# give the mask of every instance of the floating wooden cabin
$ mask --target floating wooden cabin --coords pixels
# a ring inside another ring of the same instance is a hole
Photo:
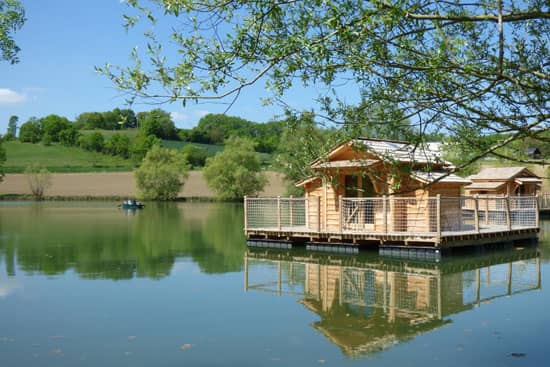
[[[516,196],[535,195],[541,191],[542,179],[524,167],[491,167],[489,168],[484,168],[477,174],[467,177],[472,183],[465,187],[465,195],[496,196]]]
[[[315,175],[296,184],[304,188],[305,195],[301,198],[245,198],[245,232],[250,240],[268,240],[319,243],[335,243],[352,245],[373,244],[384,246],[416,246],[440,248],[528,238],[536,236],[538,229],[537,202],[535,196],[503,197],[496,199],[494,204],[483,206],[478,197],[461,196],[464,189],[471,181],[452,174],[453,164],[442,159],[439,151],[431,146],[417,146],[405,142],[363,138],[350,141],[335,147],[326,156],[311,163],[311,168]]]

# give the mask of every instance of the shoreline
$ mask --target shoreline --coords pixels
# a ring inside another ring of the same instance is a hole
[[[51,173],[52,185],[45,192],[45,200],[52,201],[116,201],[138,196],[138,192],[135,183],[133,172],[97,172],[95,173]],[[190,171],[189,176],[175,201],[201,201],[210,202],[221,201],[207,185],[202,175],[202,171]],[[0,200],[7,201],[26,201],[33,200],[26,178],[24,174],[5,174],[3,182],[0,183]],[[268,182],[259,196],[283,196],[285,191],[285,183],[281,174],[273,171],[266,171]]]

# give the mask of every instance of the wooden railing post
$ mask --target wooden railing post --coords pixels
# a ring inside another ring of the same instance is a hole
[[[539,217],[540,213],[539,200],[539,195],[536,195],[535,200],[535,227],[538,228],[539,228]]]
[[[512,222],[510,206],[510,199],[509,195],[506,195],[505,200],[506,210],[506,214],[507,226],[508,230],[511,230],[512,226]]]
[[[478,199],[479,199],[478,195],[475,195],[474,198],[474,222],[475,230],[478,234],[480,232],[479,223],[479,215],[478,211],[479,211],[478,203]]]
[[[317,232],[320,233],[321,231],[321,197],[319,196],[317,196]]]
[[[343,227],[344,229],[343,222],[343,199],[341,194],[338,198],[340,215],[339,223],[339,227],[340,233],[343,233]]]
[[[309,210],[309,197],[307,194],[304,198],[305,212],[305,225],[308,230],[312,227],[310,225]]]
[[[489,222],[489,198],[486,194],[485,199],[485,225],[488,226]]]
[[[248,197],[246,196],[244,196],[244,231],[247,232],[248,228]]]
[[[277,220],[277,226],[279,231],[281,231],[282,227],[281,220],[281,197],[279,196],[277,196],[277,213],[278,211]]]
[[[291,195],[289,199],[289,206],[290,206],[289,211],[290,219],[289,217],[290,227],[293,227],[293,196]]]
[[[387,197],[386,195],[383,195],[383,229],[385,234],[389,233],[388,232],[388,220],[387,216],[388,212]]]
[[[436,199],[437,200],[436,205],[436,213],[437,219],[436,217],[437,225],[436,224],[437,231],[437,236],[438,244],[441,243],[441,195],[439,194],[437,194]]]

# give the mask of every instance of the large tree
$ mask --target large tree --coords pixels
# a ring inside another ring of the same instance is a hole
[[[268,181],[261,169],[260,161],[255,152],[253,142],[245,138],[235,137],[231,137],[225,143],[225,149],[214,156],[207,159],[203,172],[203,176],[208,184],[216,193],[218,197],[223,200],[230,200],[241,199],[247,195],[254,195],[260,192]]]
[[[188,176],[189,165],[182,153],[155,145],[148,151],[139,168],[135,170],[136,184],[142,198],[154,200],[172,200],[176,198],[183,185]]]
[[[9,117],[7,132],[5,138],[7,140],[12,140],[16,139],[17,129],[17,124],[19,120],[19,116],[13,115]]]
[[[4,60],[14,64],[19,62],[18,54],[20,49],[13,39],[13,33],[20,29],[26,20],[25,16],[25,12],[19,0],[0,0],[0,60]]]
[[[527,137],[545,139],[540,133],[549,128],[550,100],[550,4],[542,0],[510,1],[485,1],[379,0],[375,1],[345,0],[248,1],[186,0],[126,1],[132,9],[125,18],[129,27],[141,22],[163,22],[163,29],[172,29],[171,42],[164,42],[166,34],[159,38],[147,27],[147,56],[134,51],[135,64],[129,67],[113,68],[109,66],[100,69],[120,87],[138,98],[155,99],[162,102],[225,98],[232,103],[244,88],[262,81],[273,92],[275,100],[281,98],[290,87],[299,84],[320,90],[318,115],[336,123],[346,124],[351,91],[364,107],[374,104],[398,106],[401,112],[393,117],[408,120],[413,127],[410,139],[421,143],[426,133],[440,131],[475,150],[472,161],[488,153],[503,154],[499,149],[513,141]],[[401,121],[379,121],[365,114],[363,124],[388,124],[410,128]],[[485,144],[486,137],[496,134],[500,137],[494,144]]]

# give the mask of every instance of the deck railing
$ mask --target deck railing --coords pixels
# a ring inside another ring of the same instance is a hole
[[[539,209],[545,211],[549,211],[550,209],[550,193],[545,193],[543,194],[538,196],[538,201],[539,199],[538,206],[539,204]]]
[[[463,232],[481,232],[530,228],[537,228],[539,224],[538,209],[541,201],[534,196],[498,197],[483,196],[437,197],[402,197],[390,196],[363,198],[347,198],[339,197],[336,204],[326,204],[318,197],[302,198],[257,198],[245,197],[245,230],[254,230],[261,229],[285,232],[348,233],[359,233],[429,235],[437,237]]]

